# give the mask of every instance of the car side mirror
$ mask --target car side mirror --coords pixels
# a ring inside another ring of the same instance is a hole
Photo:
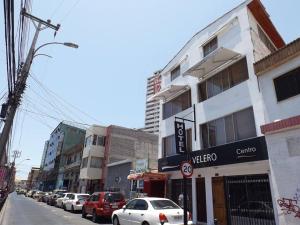
[[[126,209],[126,205],[125,205],[121,208],[125,210]]]

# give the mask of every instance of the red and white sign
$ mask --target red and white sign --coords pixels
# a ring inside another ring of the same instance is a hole
[[[180,168],[181,172],[184,177],[191,177],[193,174],[193,167],[191,163],[192,162],[187,161],[183,161],[181,164]]]
[[[159,92],[161,89],[161,77],[159,74],[158,76],[154,78],[154,94]]]

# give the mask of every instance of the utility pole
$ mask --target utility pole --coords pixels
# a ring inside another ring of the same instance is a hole
[[[18,159],[21,155],[21,152],[17,150],[16,150],[14,151],[13,152],[13,162],[12,162],[9,174],[9,176],[7,184],[8,190],[9,192],[12,191],[12,186],[13,188],[12,184],[14,183],[14,179],[15,161],[17,157]]]
[[[32,62],[35,52],[35,48],[40,31],[41,31],[47,28],[55,29],[55,33],[59,29],[60,25],[52,25],[50,20],[45,21],[27,13],[24,8],[21,13],[32,21],[36,29],[34,37],[30,48],[25,62],[18,76],[16,83],[15,90],[9,98],[7,104],[8,102],[8,107],[6,113],[5,123],[0,137],[0,160],[4,155],[7,143],[12,126],[16,111],[21,102],[21,99],[26,87],[26,83]]]

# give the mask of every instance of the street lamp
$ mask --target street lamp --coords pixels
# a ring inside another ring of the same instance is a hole
[[[31,160],[29,159],[31,158],[27,158],[23,160],[14,166],[17,166],[24,162],[25,161]]]
[[[36,49],[34,50],[33,55],[34,56],[36,52],[40,49],[45,46],[54,44],[58,45],[62,45],[73,48],[77,48],[76,49],[80,47],[76,44],[71,42],[48,42],[50,43],[46,43],[40,46]]]

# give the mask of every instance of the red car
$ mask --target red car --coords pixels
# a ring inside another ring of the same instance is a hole
[[[89,199],[87,199],[82,208],[82,217],[85,218],[88,214],[92,215],[92,220],[93,222],[97,222],[101,216],[101,218],[110,218],[114,210],[120,209],[126,204],[125,199],[123,194],[119,192],[96,192],[91,195]]]

